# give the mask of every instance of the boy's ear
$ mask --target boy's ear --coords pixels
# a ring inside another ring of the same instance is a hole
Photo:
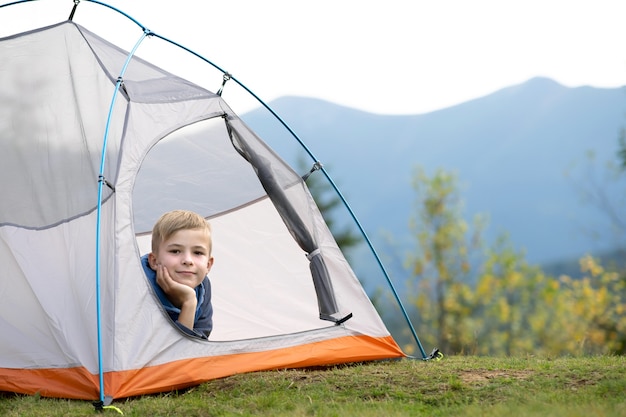
[[[156,271],[157,267],[157,262],[156,257],[151,251],[148,256],[148,261],[150,268]]]
[[[207,265],[207,274],[211,269],[211,268],[214,262],[214,258],[212,257],[213,256],[209,257]]]

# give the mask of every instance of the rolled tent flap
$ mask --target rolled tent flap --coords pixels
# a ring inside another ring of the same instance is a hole
[[[320,319],[334,322],[337,324],[341,324],[352,317],[352,313],[343,313],[338,311],[331,280],[324,258],[319,250],[315,250],[306,256],[310,263],[310,268],[317,297],[320,315]]]
[[[340,324],[352,317],[352,313],[341,313],[338,309],[330,276],[324,259],[315,238],[298,212],[293,206],[278,180],[273,168],[272,163],[267,157],[257,152],[249,145],[229,122],[229,117],[225,117],[228,132],[234,147],[254,168],[261,183],[268,196],[276,208],[286,226],[300,247],[307,253],[313,282],[317,298],[320,319],[334,322]],[[302,183],[298,176],[298,182],[286,186],[294,187]]]

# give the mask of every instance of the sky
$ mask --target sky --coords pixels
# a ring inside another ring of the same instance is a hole
[[[377,114],[421,114],[455,105],[537,77],[548,77],[566,86],[620,87],[626,85],[626,1],[620,0],[344,0],[289,1],[285,0],[189,0],[183,1],[141,0],[102,0],[126,13],[150,30],[190,49],[227,71],[265,102],[287,95],[311,97]],[[68,19],[74,0],[40,0],[0,8],[0,37]],[[82,1],[73,20],[101,36],[130,50],[143,31],[124,17],[101,5]],[[137,51],[138,55],[155,62],[171,71],[196,81],[198,76],[215,92],[221,85],[221,74],[211,75],[203,63],[196,59],[192,65],[154,46],[144,49],[145,41]],[[257,104],[241,100],[241,108],[232,107],[240,113]],[[228,102],[231,86],[227,83],[223,96]]]

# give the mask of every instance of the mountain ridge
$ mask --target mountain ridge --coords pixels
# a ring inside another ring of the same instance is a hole
[[[597,162],[614,158],[619,130],[625,124],[626,97],[622,88],[566,87],[550,79],[539,77],[445,109],[414,115],[382,115],[366,112],[321,100],[301,97],[280,97],[269,104],[322,162],[343,192],[376,245],[385,244],[384,234],[391,234],[409,251],[412,240],[407,228],[414,196],[410,183],[414,167],[420,165],[430,172],[439,167],[457,173],[461,186],[461,196],[466,204],[466,219],[478,213],[489,216],[488,239],[506,231],[515,246],[525,251],[529,261],[535,263],[555,262],[594,252],[614,249],[615,243],[594,241],[581,232],[581,228],[603,223],[602,214],[581,202],[579,186],[584,186],[588,152],[594,152]],[[259,109],[245,114],[241,117],[263,138],[292,164],[296,150],[284,144],[290,141],[280,127]]]

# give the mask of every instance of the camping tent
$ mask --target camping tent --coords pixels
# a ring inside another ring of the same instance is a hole
[[[0,169],[3,196],[0,200],[0,390],[77,399],[118,398],[175,389],[242,372],[405,357],[387,330],[330,233],[302,178],[256,135],[227,105],[222,97],[144,61],[70,20],[0,39]],[[197,211],[212,222],[215,264],[210,275],[213,287],[214,329],[208,342],[184,336],[168,319],[142,271],[140,256],[149,251],[151,227],[160,214],[175,207]]]

